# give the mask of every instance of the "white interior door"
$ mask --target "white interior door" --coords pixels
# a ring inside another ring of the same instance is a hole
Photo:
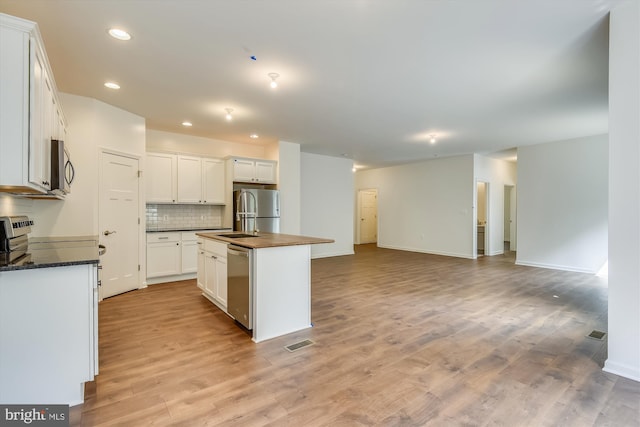
[[[101,283],[101,297],[105,298],[138,288],[139,278],[139,235],[138,212],[139,192],[138,159],[102,152],[101,157],[100,200],[99,220],[100,230],[100,242],[106,246],[106,252],[101,259],[102,268]]]
[[[360,232],[360,238],[359,243],[363,244],[368,243],[373,243],[377,242],[377,190],[359,190],[359,202],[360,210],[359,214]]]

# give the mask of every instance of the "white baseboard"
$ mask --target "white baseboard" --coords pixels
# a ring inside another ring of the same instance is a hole
[[[640,366],[631,366],[615,362],[608,359],[605,363],[603,371],[617,375],[623,377],[636,381],[640,382]]]
[[[515,264],[517,265],[526,266],[559,270],[575,272],[592,274],[596,274],[598,271],[571,266],[551,264],[532,262],[520,260],[516,260]]]
[[[462,258],[471,259],[475,259],[474,255],[465,254],[453,253],[438,251],[429,251],[421,249],[416,248],[404,247],[400,246],[384,245],[378,244],[378,246],[382,248],[398,250],[428,254],[446,256]]]
[[[177,275],[158,277],[151,278],[147,278],[146,285],[151,285],[176,281],[188,280],[195,279],[197,275],[196,273],[189,273],[187,274]]]

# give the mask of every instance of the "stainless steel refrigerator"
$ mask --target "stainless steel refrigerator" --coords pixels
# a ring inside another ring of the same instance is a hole
[[[278,190],[248,189],[243,189],[234,191],[233,203],[234,211],[234,230],[248,232],[258,231],[276,233],[280,233],[280,198]]]

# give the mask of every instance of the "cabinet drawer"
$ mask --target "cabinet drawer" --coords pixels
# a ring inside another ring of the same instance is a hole
[[[227,244],[225,243],[215,241],[208,239],[204,239],[204,246],[205,251],[210,252],[218,256],[222,257],[226,259],[227,255]]]
[[[147,233],[147,243],[171,242],[179,242],[181,238],[181,233],[177,232],[162,232],[158,233]]]
[[[181,232],[181,241],[185,242],[186,241],[196,241],[197,239],[196,232]]]

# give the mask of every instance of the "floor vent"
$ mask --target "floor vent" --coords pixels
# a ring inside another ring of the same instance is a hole
[[[598,340],[603,340],[604,336],[605,338],[606,333],[601,331],[593,330],[587,337]]]
[[[307,339],[284,347],[284,348],[290,352],[293,352],[305,347],[307,347],[314,344],[314,342],[310,340]]]

